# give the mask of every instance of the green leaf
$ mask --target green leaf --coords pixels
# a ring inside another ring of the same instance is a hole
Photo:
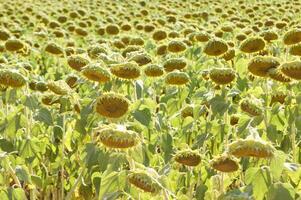
[[[13,143],[5,139],[0,139],[0,146],[1,150],[9,153],[10,152],[14,151],[15,149]]]
[[[281,151],[276,151],[275,156],[272,158],[270,166],[271,173],[274,179],[274,180],[278,181],[280,179],[282,172],[284,168],[284,163],[287,157],[288,156]]]
[[[256,200],[263,200],[264,197],[266,192],[268,191],[268,187],[271,183],[270,175],[269,172],[266,167],[260,167],[262,168],[256,167],[252,167],[248,169],[247,169],[246,173],[245,180],[247,184],[251,184],[253,188],[253,195]]]
[[[149,109],[147,108],[142,109],[144,110],[136,110],[133,114],[134,118],[138,121],[145,126],[149,126],[149,125],[151,121],[151,113]]]
[[[14,200],[23,200],[27,199],[26,195],[23,189],[19,188],[10,188],[9,187],[8,192],[9,199]]]
[[[142,80],[138,80],[135,82],[135,86],[136,94],[137,99],[141,99],[143,96],[143,81]]]
[[[43,188],[43,181],[41,177],[36,175],[31,175],[31,178],[32,182],[37,186],[35,187],[42,188]]]
[[[295,189],[288,183],[283,183],[279,182],[274,184],[269,187],[269,190],[267,194],[267,200],[294,200],[295,198]]]
[[[94,172],[91,177],[92,182],[95,188],[97,194],[99,194],[101,183],[101,176],[102,176],[100,172]]]
[[[27,182],[29,182],[29,175],[27,170],[26,170],[21,166],[16,166],[15,171],[16,175],[19,179],[19,180]]]
[[[36,116],[35,117],[34,116],[35,120],[45,123],[47,126],[51,126],[53,123],[53,121],[51,113],[47,108],[41,108],[38,112]]]
[[[108,174],[103,174],[103,177],[101,183],[99,194],[100,199],[105,199],[104,197],[110,194],[123,189],[125,187],[126,179],[126,175],[125,171],[121,172],[112,172]]]

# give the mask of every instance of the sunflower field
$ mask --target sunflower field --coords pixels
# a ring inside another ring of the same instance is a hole
[[[301,14],[301,1],[297,0],[0,0],[0,200],[301,200]]]

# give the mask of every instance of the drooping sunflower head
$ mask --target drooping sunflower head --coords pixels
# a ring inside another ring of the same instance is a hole
[[[184,107],[181,111],[181,116],[183,119],[190,116],[191,117],[195,116],[193,114],[194,107],[192,106],[194,105],[188,105]]]
[[[197,41],[202,42],[207,42],[210,38],[210,36],[207,32],[203,31],[202,32],[196,33],[194,37]]]
[[[237,125],[239,121],[240,118],[239,115],[235,114],[233,115],[231,115],[230,120],[230,125],[233,126]]]
[[[292,45],[289,49],[289,53],[292,55],[297,56],[301,56],[301,44],[300,43]]]
[[[222,85],[228,84],[232,82],[235,78],[236,77],[235,72],[233,69],[229,68],[214,68],[210,70],[209,75],[210,79],[217,84]]]
[[[253,74],[257,76],[264,77],[268,76],[269,69],[276,68],[280,65],[280,63],[278,59],[274,57],[262,56],[256,56],[251,59],[248,64],[248,70]]]
[[[81,69],[89,64],[89,60],[83,57],[84,56],[76,55],[72,55],[68,57],[67,62],[69,66],[77,71],[81,71]]]
[[[180,70],[185,68],[187,64],[185,59],[183,58],[171,58],[167,60],[163,63],[164,70],[167,72],[170,72],[176,70]]]
[[[132,61],[133,61],[137,63],[140,67],[141,66],[145,65],[151,62],[152,61],[151,57],[148,54],[144,53],[140,53],[140,52],[138,53],[136,52],[132,54],[129,54],[129,59],[127,60]]]
[[[187,73],[183,72],[181,72],[177,70],[178,71],[173,71],[167,74],[165,78],[165,83],[169,85],[176,85],[178,86],[187,84],[189,81],[189,77]]]
[[[109,148],[118,149],[125,149],[130,148],[136,146],[139,142],[140,138],[137,132],[129,130],[118,128],[117,126],[111,125],[110,126],[106,126],[102,127],[98,130],[97,129],[96,135],[101,143],[105,146]]]
[[[9,39],[5,42],[5,46],[6,50],[13,52],[15,52],[21,50],[23,48],[24,48],[25,45],[24,44],[21,40],[17,39]]]
[[[16,71],[8,69],[1,69],[0,72],[0,84],[4,86],[16,88],[19,88],[25,85],[26,83],[26,79],[23,75]]]
[[[130,103],[129,102],[125,97],[119,94],[113,93],[106,93],[104,94],[103,94],[96,99],[95,106],[95,111],[102,116],[108,118],[119,118],[123,116],[128,112]]]
[[[44,105],[49,106],[59,103],[59,96],[51,93],[45,93],[47,94],[43,94],[41,98],[41,101]]]
[[[67,76],[65,80],[65,81],[69,86],[70,88],[74,88],[78,85],[79,77],[73,74],[71,74]]]
[[[262,114],[262,110],[260,106],[261,104],[261,103],[258,99],[252,98],[246,98],[244,99],[240,102],[240,106],[241,110],[245,112],[251,116],[260,116]]]
[[[204,48],[204,53],[210,56],[219,56],[223,54],[228,51],[228,46],[226,42],[220,39],[214,38],[212,39],[210,39],[206,44]]]
[[[270,105],[274,105],[272,104],[277,103],[284,104],[288,95],[286,92],[279,90],[281,91],[275,91],[272,95],[272,96],[271,100]]]
[[[58,55],[63,55],[64,53],[64,49],[60,46],[57,44],[53,42],[50,42],[46,45],[45,50],[45,51],[51,54]]]
[[[118,26],[114,24],[110,24],[106,26],[105,30],[107,34],[112,35],[117,35],[118,34],[120,30],[119,31],[119,26]]]
[[[47,83],[47,87],[54,93],[58,95],[66,95],[70,93],[72,91],[68,84],[64,81],[63,80],[60,80],[56,81],[50,81]]]
[[[222,55],[222,58],[227,61],[232,60],[235,56],[235,52],[234,48],[230,48],[229,50],[228,48],[228,51]]]
[[[96,59],[100,56],[99,55],[103,53],[103,54],[107,54],[107,51],[103,46],[99,45],[93,45],[87,49],[88,55],[91,59]]]
[[[267,30],[269,31],[265,31],[261,33],[261,35],[265,41],[270,42],[274,40],[277,40],[278,39],[278,35],[277,32],[276,32],[272,30]]]
[[[144,70],[145,75],[149,77],[158,77],[163,75],[164,73],[164,71],[162,67],[158,65],[154,64],[149,64],[151,65],[147,65]]]
[[[157,30],[159,31],[156,31],[153,33],[152,38],[156,41],[160,41],[165,39],[166,37],[167,39],[167,35],[166,31],[162,30]]]
[[[93,63],[95,64],[90,64],[82,69],[81,73],[88,79],[94,81],[101,83],[105,83],[109,81],[110,81],[110,76],[111,76],[109,71],[101,66],[100,63]]]
[[[119,78],[127,80],[133,80],[137,79],[140,75],[141,74],[140,69],[137,63],[133,62],[123,62],[125,63],[114,64],[110,66],[110,70],[112,74]]]
[[[250,37],[243,41],[240,47],[240,50],[245,53],[252,53],[260,51],[264,49],[265,45],[265,41],[260,37]]]
[[[298,80],[301,80],[301,61],[290,61],[292,62],[287,62],[282,64],[280,67],[282,73],[290,78]]]
[[[201,156],[198,151],[189,149],[185,149],[185,150],[178,151],[174,156],[174,160],[179,163],[188,166],[198,166],[201,161]]]
[[[162,189],[161,185],[159,181],[159,175],[155,172],[147,170],[136,169],[136,170],[130,172],[127,177],[130,183],[137,187],[145,192],[148,192],[154,194],[158,194],[161,190]]]
[[[167,46],[168,51],[174,53],[178,53],[182,52],[186,50],[186,44],[184,42],[176,40],[173,40],[168,43],[168,48]]]
[[[296,44],[300,42],[301,42],[301,29],[293,29],[288,31],[284,34],[283,41],[285,45],[291,45]]]
[[[210,162],[211,167],[216,170],[223,172],[233,172],[238,170],[239,168],[239,164],[237,158],[236,158],[233,156],[225,154],[218,156],[212,159]]]
[[[284,83],[288,83],[291,82],[292,79],[291,79],[283,74],[279,68],[271,68],[270,70],[269,68],[268,75],[271,79]]]
[[[237,157],[250,157],[265,158],[269,158],[273,157],[275,150],[275,148],[269,143],[262,140],[262,139],[247,138],[245,139],[240,139],[233,142],[229,144],[228,149],[228,153]]]

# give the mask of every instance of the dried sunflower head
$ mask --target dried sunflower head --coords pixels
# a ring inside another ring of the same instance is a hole
[[[291,62],[287,62],[282,64],[280,67],[282,73],[290,78],[298,80],[301,80],[301,61],[293,61]]]
[[[104,146],[115,149],[125,149],[130,148],[136,146],[139,142],[139,136],[137,132],[129,130],[122,129],[117,127],[118,126],[111,125],[109,126],[105,126],[100,128],[96,133],[97,136],[100,141]]]
[[[261,56],[256,56],[251,59],[248,64],[248,70],[253,74],[257,76],[264,77],[268,76],[268,73],[270,69],[277,68],[280,64],[280,63],[277,58],[273,57]]]
[[[174,156],[174,160],[179,163],[188,166],[197,166],[201,161],[201,157],[198,151],[189,149],[185,149],[185,150],[178,151]]]
[[[240,106],[241,110],[247,113],[251,116],[260,116],[262,113],[262,109],[260,107],[261,103],[258,99],[252,98],[246,98],[244,99],[240,102]]]
[[[123,116],[128,112],[129,108],[129,101],[123,96],[119,94],[113,93],[105,93],[96,99],[95,106],[95,111],[101,115],[102,116],[108,118],[119,118]]]
[[[257,52],[263,50],[265,46],[265,42],[264,41],[261,37],[250,37],[243,41],[240,47],[240,50],[245,53],[252,53]]]
[[[210,162],[211,167],[215,169],[216,170],[223,172],[233,172],[238,170],[239,169],[239,165],[238,161],[235,157],[230,155],[224,154],[225,155],[221,155],[212,159]]]
[[[88,79],[94,81],[96,81],[100,83],[105,83],[109,81],[110,81],[110,72],[106,69],[102,67],[101,66],[99,63],[93,63],[95,64],[90,64],[82,69],[81,73]]]
[[[173,71],[167,74],[165,78],[165,83],[169,85],[178,85],[178,86],[187,84],[189,81],[189,75],[188,77],[187,73],[178,71],[178,70],[174,71]]]
[[[151,65],[147,65],[144,70],[145,75],[149,77],[158,77],[163,75],[164,73],[163,68],[161,66],[154,64],[149,64]]]
[[[210,56],[219,56],[223,54],[228,51],[228,46],[226,42],[220,39],[214,38],[212,39],[210,39],[206,44],[204,48],[204,53]]]
[[[233,69],[229,68],[214,68],[210,70],[209,75],[210,79],[217,84],[222,85],[231,83],[235,78],[236,77],[235,72]]]
[[[110,68],[111,73],[117,77],[123,79],[128,80],[132,80],[137,79],[140,75],[141,74],[140,69],[137,63],[133,62],[124,62],[126,63],[115,64],[111,65]]]
[[[26,84],[26,80],[24,76],[18,72],[13,70],[5,69],[1,69],[0,72],[0,84],[4,86],[16,88],[19,88],[25,85]]]
[[[163,66],[166,72],[170,72],[176,70],[180,70],[185,68],[187,64],[185,59],[183,58],[171,58],[167,60],[163,63]]]

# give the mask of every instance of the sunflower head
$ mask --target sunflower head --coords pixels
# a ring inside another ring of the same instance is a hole
[[[133,80],[137,79],[140,75],[141,74],[140,69],[137,63],[133,62],[123,62],[125,63],[115,64],[111,65],[110,68],[111,73],[117,77],[122,79],[129,80]]]
[[[107,54],[107,50],[103,47],[99,45],[94,45],[92,46],[87,49],[88,55],[91,59],[97,59],[100,54],[102,53]]]
[[[65,81],[69,86],[71,88],[75,88],[77,86],[79,78],[78,76],[74,75],[70,74],[72,75],[67,76],[67,79],[66,77]]]
[[[54,93],[58,95],[66,95],[70,93],[71,92],[71,88],[69,86],[66,82],[62,80],[57,80],[59,81],[50,81],[47,83],[47,87]]]
[[[81,73],[88,79],[92,81],[95,81],[101,83],[105,83],[109,81],[110,81],[110,72],[106,69],[102,67],[101,67],[99,63],[93,63],[95,64],[90,64],[82,69]]]
[[[282,91],[276,91],[276,92],[272,94],[272,96],[271,100],[270,105],[274,105],[272,104],[279,102],[277,103],[284,104],[285,102],[287,97],[287,93],[286,93]]]
[[[113,125],[109,125],[111,126],[106,126],[102,127],[98,130],[97,130],[96,134],[100,142],[105,146],[109,148],[118,149],[125,149],[130,148],[136,146],[139,142],[139,136],[137,132],[129,130],[125,130],[117,127]]]
[[[264,49],[265,45],[265,41],[260,37],[250,37],[243,41],[240,47],[240,50],[245,53],[252,53],[260,51]]]
[[[268,76],[272,79],[283,83],[287,83],[291,82],[291,79],[283,74],[279,68],[271,68],[268,72]]]
[[[95,111],[102,116],[108,118],[119,118],[123,116],[128,112],[129,108],[129,101],[123,96],[119,94],[111,93],[105,93],[96,99],[95,106]]]
[[[206,44],[204,48],[204,53],[210,56],[219,56],[223,54],[228,51],[228,46],[226,42],[220,39],[214,38],[212,39],[210,39]]]
[[[142,170],[136,169],[135,171],[131,171],[128,175],[127,177],[130,183],[140,189],[144,191],[144,192],[148,192],[154,194],[158,194],[161,190],[162,189],[160,184],[159,183],[159,176],[157,173],[146,171],[148,170]]]
[[[56,104],[57,104],[61,101],[59,101],[59,96],[56,95],[51,93],[49,93],[42,95],[41,100],[41,101],[44,105],[49,106]]]
[[[17,39],[9,39],[5,42],[5,46],[6,50],[13,52],[15,52],[21,50],[23,48],[24,48],[25,45],[21,40]]]
[[[188,105],[184,107],[181,111],[181,116],[183,119],[190,116],[191,117],[193,117],[193,109],[194,109],[192,105]]]
[[[170,72],[176,70],[180,70],[185,68],[187,64],[185,59],[183,58],[171,58],[167,60],[163,63],[163,66],[166,72]]]
[[[84,56],[76,55],[72,55],[68,57],[67,62],[69,66],[77,71],[81,71],[81,69],[89,64],[89,60],[83,57]]]
[[[58,55],[63,55],[64,53],[64,51],[62,47],[61,47],[57,44],[53,42],[50,42],[46,45],[45,50],[45,51],[51,54]]]
[[[23,75],[16,71],[7,69],[1,69],[0,72],[0,84],[4,86],[16,88],[19,88],[25,85],[26,83],[26,79]]]
[[[248,69],[252,74],[257,76],[264,77],[268,76],[268,73],[270,69],[277,68],[280,64],[280,63],[277,58],[273,57],[263,56],[256,56],[251,59],[248,64]]]
[[[261,103],[258,99],[250,98],[246,98],[244,99],[240,102],[240,106],[241,110],[247,113],[251,116],[260,116],[262,113],[262,111],[260,107]]]
[[[169,52],[175,53],[179,53],[185,51],[186,49],[187,48],[185,43],[181,41],[175,40],[173,40],[168,43],[168,47],[167,48]]]
[[[178,70],[174,71],[173,71],[167,74],[165,78],[165,83],[167,83],[169,85],[178,85],[178,86],[187,84],[189,81],[189,75],[188,77],[187,73],[178,71]]]
[[[178,151],[174,156],[174,160],[179,163],[188,166],[197,166],[201,161],[201,157],[198,151],[189,149],[185,149],[185,150]]]
[[[264,158],[268,158],[273,157],[275,150],[275,148],[270,144],[262,140],[263,139],[245,138],[247,139],[240,139],[229,144],[228,149],[228,153],[237,157],[251,157]]]
[[[301,80],[301,61],[291,61],[293,62],[288,62],[284,63],[280,66],[281,72],[288,77],[293,79],[300,80]]]
[[[210,35],[206,32],[204,31],[202,32],[196,33],[194,37],[197,41],[202,42],[206,42],[210,39]]]
[[[238,170],[239,168],[238,159],[233,156],[225,154],[214,158],[210,161],[210,164],[212,168],[218,171],[225,172],[233,172]]]
[[[231,49],[228,49],[228,51],[222,55],[222,58],[227,61],[232,60],[235,56],[235,50],[233,48],[229,48]]]
[[[161,66],[154,64],[149,64],[151,65],[147,65],[144,70],[145,75],[149,77],[158,77],[163,75],[164,73],[163,68]]]
[[[157,30],[159,31],[156,31],[153,33],[152,38],[156,41],[160,41],[165,39],[166,37],[167,39],[167,35],[166,31],[162,30]]]
[[[301,29],[293,29],[288,31],[284,34],[283,41],[285,45],[291,45],[296,44],[300,42],[301,42]]]
[[[230,68],[214,68],[210,70],[209,75],[210,79],[214,82],[219,85],[223,85],[231,83],[235,78],[236,77],[235,72],[235,71]]]

